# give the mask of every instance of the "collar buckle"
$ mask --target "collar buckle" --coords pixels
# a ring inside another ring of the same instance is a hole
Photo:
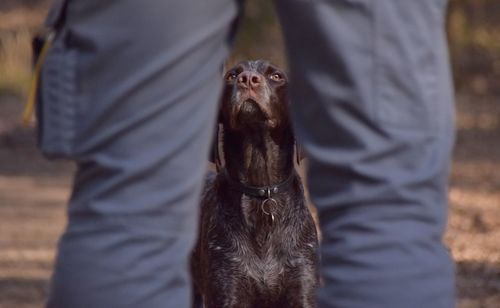
[[[261,188],[258,192],[259,196],[264,197],[271,198],[274,194],[278,193],[279,189],[277,186],[273,186],[275,187],[271,187]]]

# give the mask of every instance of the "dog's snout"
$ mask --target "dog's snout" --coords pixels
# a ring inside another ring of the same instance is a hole
[[[260,87],[263,81],[263,77],[259,74],[254,72],[242,72],[238,77],[238,78],[237,82],[239,87],[246,88],[250,88],[254,89]]]

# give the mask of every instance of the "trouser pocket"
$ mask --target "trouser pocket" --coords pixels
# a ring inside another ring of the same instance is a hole
[[[44,155],[53,158],[72,158],[74,154],[74,146],[76,131],[76,84],[75,80],[76,62],[76,51],[68,47],[67,32],[63,25],[65,6],[63,1],[58,1],[49,15],[47,25],[55,35],[53,41],[43,60],[37,93],[36,111],[38,132],[38,145]],[[35,40],[35,56],[42,43]]]

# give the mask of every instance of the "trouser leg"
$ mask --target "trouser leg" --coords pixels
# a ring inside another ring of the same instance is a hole
[[[74,65],[74,85],[66,88],[69,99],[66,104],[73,104],[71,128],[74,133],[70,148],[78,166],[70,202],[67,228],[60,241],[48,306],[52,308],[187,307],[190,302],[190,284],[188,274],[189,254],[196,236],[199,197],[221,89],[221,67],[228,50],[232,22],[237,14],[237,2],[232,0],[183,1],[135,0],[108,1],[92,0],[70,0],[68,4],[65,23],[54,45],[64,50],[52,49],[48,56],[48,65],[56,52],[63,52]],[[52,67],[46,67],[44,73],[48,74]]]
[[[312,199],[318,208],[323,233],[322,254],[322,270],[325,286],[319,293],[321,307],[452,307],[454,303],[453,265],[442,242],[447,212],[447,177],[453,138],[453,100],[444,28],[445,0],[338,0],[310,1],[276,0],[285,34],[291,68],[292,110],[296,132],[310,159],[308,177]]]

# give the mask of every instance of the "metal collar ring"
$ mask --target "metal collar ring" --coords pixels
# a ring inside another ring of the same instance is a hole
[[[274,210],[278,205],[277,201],[273,198],[266,198],[261,204],[261,209],[264,214],[269,215],[273,215]],[[266,206],[267,204],[267,208],[266,210]]]

